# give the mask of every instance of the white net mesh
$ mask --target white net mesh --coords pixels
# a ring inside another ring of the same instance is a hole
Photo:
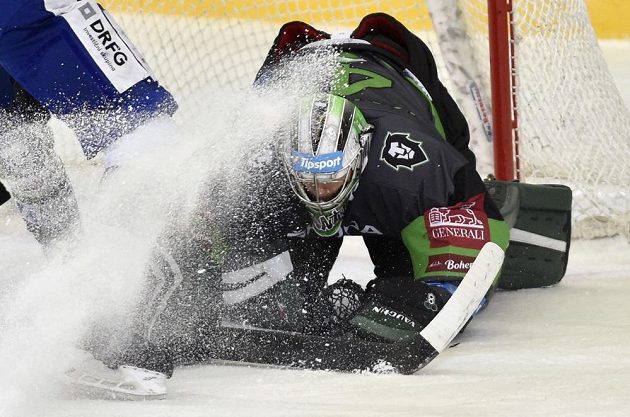
[[[419,7],[414,1],[364,1],[359,5],[340,6],[336,2],[324,1],[279,1],[275,0],[247,1],[218,1],[186,0],[177,2],[177,6],[167,7],[166,2],[154,2],[148,5],[138,1],[118,1],[110,0],[102,3],[111,12],[143,54],[159,78],[180,100],[184,100],[199,87],[210,86],[232,88],[241,88],[250,85],[254,78],[282,24],[294,20],[302,20],[317,28],[331,32],[341,32],[353,30],[365,14],[378,11],[389,11],[402,19],[416,31],[428,31],[432,27],[425,8]]]
[[[522,2],[515,12],[518,97],[517,107],[519,115],[523,177],[529,182],[559,181],[571,186],[574,191],[574,218],[578,235],[586,237],[605,236],[621,232],[628,234],[630,222],[630,202],[629,198],[630,170],[626,161],[630,153],[630,116],[609,72],[599,47],[584,4],[577,0],[567,0],[552,2]]]
[[[195,106],[195,96],[200,90],[209,91],[213,88],[243,88],[251,83],[281,25],[292,20],[301,20],[329,32],[352,30],[366,13],[381,11],[393,15],[425,40],[438,57],[439,71],[471,123],[473,149],[479,156],[479,169],[483,176],[490,172],[489,139],[487,132],[489,108],[489,74],[487,8],[485,0],[472,0],[382,1],[365,1],[346,6],[330,1],[251,0],[229,1],[182,0],[177,2],[156,1],[152,2],[108,0],[103,4],[118,20],[153,68],[158,79],[172,91],[180,103],[179,119],[204,110]],[[630,232],[630,201],[629,197],[630,169],[624,160],[630,155],[630,116],[608,71],[595,37],[583,0],[514,0],[516,68],[522,179],[529,182],[564,183],[574,189],[574,236],[591,237]],[[478,86],[479,98],[471,102],[471,93]],[[437,33],[429,17],[430,10]]]

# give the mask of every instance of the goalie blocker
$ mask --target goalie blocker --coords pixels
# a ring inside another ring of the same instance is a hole
[[[572,193],[570,188],[564,185],[532,184],[498,181],[492,180],[485,183],[489,193],[500,210],[510,228],[510,243],[505,255],[505,259],[498,283],[498,288],[510,290],[548,286],[556,284],[563,278],[567,266],[571,233],[571,215]]]

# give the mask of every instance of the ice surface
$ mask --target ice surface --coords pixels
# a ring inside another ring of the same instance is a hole
[[[18,316],[24,327],[2,321],[0,349],[0,416],[5,417],[116,417],[299,416],[528,416],[629,416],[628,386],[630,382],[630,303],[630,245],[623,237],[589,242],[573,241],[568,274],[557,287],[498,293],[484,312],[478,316],[458,339],[459,344],[447,350],[421,372],[411,376],[364,374],[360,375],[253,367],[206,365],[178,369],[169,383],[169,398],[158,402],[132,403],[72,399],[49,387],[56,385],[50,372],[59,367],[42,361],[63,361],[62,352],[42,352],[43,348],[56,345],[45,337],[61,337],[78,324],[71,319],[50,322],[41,339],[30,333],[33,329],[28,317]],[[20,276],[39,277],[33,298],[26,297],[24,312],[47,311],[62,315],[64,310],[49,304],[54,302],[81,303],[74,294],[56,295],[54,277],[37,275],[44,263],[41,251],[8,206],[0,208],[0,281],[13,283],[13,289],[25,287],[15,282]],[[351,239],[344,245],[340,259],[333,272],[333,279],[345,276],[364,282],[370,278],[371,267],[359,239]],[[629,42],[602,43],[611,68],[626,100],[630,103],[630,46]],[[45,369],[46,381],[38,380],[40,366]],[[33,340],[6,340],[25,336]],[[46,319],[34,314],[32,321]]]

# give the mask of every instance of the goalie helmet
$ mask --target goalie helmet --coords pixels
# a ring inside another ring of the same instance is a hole
[[[367,156],[373,128],[366,121],[360,110],[345,98],[330,94],[316,94],[305,99],[299,109],[290,132],[283,141],[280,148],[281,156],[291,186],[295,194],[307,208],[312,218],[312,224],[316,233],[322,236],[331,236],[337,233],[341,225],[344,211],[358,184],[359,178],[367,163]]]

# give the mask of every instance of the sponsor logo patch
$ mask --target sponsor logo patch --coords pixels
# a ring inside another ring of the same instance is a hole
[[[422,147],[422,142],[418,142],[411,139],[409,133],[394,133],[388,132],[386,136],[381,154],[381,159],[389,165],[397,170],[401,167],[411,170],[416,166],[428,162],[429,158]]]
[[[295,161],[293,165],[293,169],[298,172],[309,173],[334,173],[338,171],[342,168],[343,152],[339,151],[337,152],[315,156],[294,152],[293,154]]]
[[[53,12],[58,13],[65,19],[89,55],[119,93],[123,92],[140,81],[151,76],[150,72],[141,64],[142,59],[113,20],[95,2],[82,0],[77,2],[76,7],[68,11],[63,11],[53,8]]]
[[[489,230],[487,217],[483,209],[484,196],[482,194],[466,202],[463,202],[451,207],[438,207],[430,209],[425,216],[425,223],[431,243],[431,247],[435,248],[452,245],[467,248],[471,248],[480,249],[489,239]]]
[[[453,254],[442,254],[438,255],[431,255],[428,259],[428,265],[425,272],[455,272],[464,273],[468,271],[475,259],[474,257],[465,256]]]

